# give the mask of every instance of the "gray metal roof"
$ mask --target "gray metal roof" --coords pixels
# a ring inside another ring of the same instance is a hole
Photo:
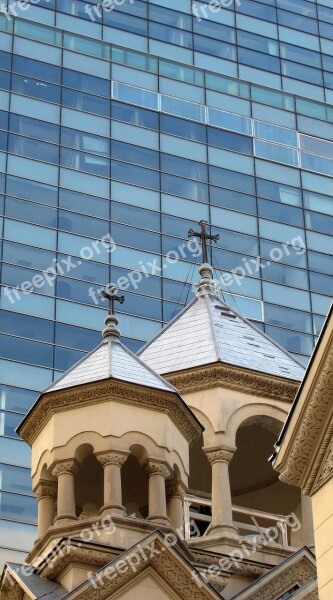
[[[37,600],[43,598],[43,600],[62,600],[67,594],[67,590],[59,584],[44,578],[42,578],[33,571],[31,565],[24,564],[12,563],[9,562],[5,564],[9,570],[14,576],[19,585],[21,585],[23,590],[28,589],[30,596]]]
[[[264,373],[298,381],[302,380],[305,370],[302,364],[274,341],[239,314],[232,310],[214,294],[200,294],[163,330],[139,352],[140,357],[156,371],[162,374],[175,372],[216,362],[220,362]]]
[[[83,358],[61,377],[43,392],[47,393],[75,386],[107,379],[112,378],[161,390],[176,392],[175,388],[156,373],[139,358],[120,343],[116,336],[107,336],[97,348]]]

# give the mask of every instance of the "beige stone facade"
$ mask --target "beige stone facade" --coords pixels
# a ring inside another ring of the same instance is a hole
[[[295,401],[292,411],[277,446],[277,455],[274,466],[280,474],[280,479],[303,490],[304,494],[311,498],[313,511],[315,545],[317,561],[319,596],[320,600],[330,600],[333,596],[333,307],[330,312],[303,382]]]

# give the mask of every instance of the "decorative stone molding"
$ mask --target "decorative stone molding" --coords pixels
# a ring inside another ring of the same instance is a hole
[[[333,350],[332,348],[314,386],[310,396],[305,400],[304,413],[291,441],[292,446],[285,463],[278,467],[280,474],[280,480],[288,484],[302,487],[304,492],[310,495],[325,483],[333,474],[330,444],[332,439],[333,427]],[[328,424],[328,429],[321,443],[319,453],[316,449],[318,445],[318,436],[325,431],[325,423]],[[311,468],[311,473],[306,477],[307,470],[311,462],[311,456],[316,451],[316,459]],[[323,462],[323,474],[319,473]]]
[[[231,448],[229,449],[225,448],[221,448],[209,450],[204,448],[204,451],[207,457],[209,462],[211,465],[216,462],[225,462],[229,464],[231,461],[233,457],[236,450],[236,448]]]
[[[24,592],[17,581],[12,578],[10,574],[7,576],[2,587],[2,594],[3,600],[23,600],[24,596]]]
[[[203,577],[207,580],[220,592],[225,588],[229,581],[229,577],[224,575],[223,573],[219,573],[218,570],[215,571],[211,569],[206,569],[198,567],[199,572],[202,573]]]
[[[297,557],[297,553],[289,558],[284,564],[278,565],[274,570],[269,569],[267,573],[253,584],[249,589],[245,588],[239,593],[239,600],[249,600],[253,598],[257,600],[270,600],[281,597],[285,593],[297,584],[301,587],[305,585],[310,584],[309,594],[313,592],[313,583],[316,576],[316,565],[314,555],[311,559],[309,554]],[[307,594],[304,598],[308,598]],[[307,554],[310,551],[306,550]]]
[[[228,388],[241,391],[248,394],[264,396],[265,398],[276,399],[290,403],[294,400],[296,394],[301,382],[287,380],[281,377],[276,377],[265,374],[244,369],[230,365],[221,364],[209,365],[180,372],[163,375],[172,385],[178,389],[181,394],[220,387]]]
[[[145,466],[145,469],[146,473],[150,476],[155,475],[162,475],[165,479],[170,476],[171,472],[171,471],[165,464],[157,462],[149,459]]]
[[[19,428],[20,436],[31,445],[37,437],[53,414],[76,408],[82,408],[97,402],[110,402],[111,399],[121,403],[125,403],[166,413],[179,429],[189,443],[195,442],[202,432],[202,427],[186,405],[182,402],[177,393],[154,390],[133,384],[117,381],[111,379],[98,383],[93,383],[43,394]]]
[[[156,529],[155,524],[145,519],[133,518],[129,521],[128,516],[112,516],[112,521],[106,521],[99,515],[95,515],[80,521],[80,520],[64,523],[58,522],[51,529],[47,531],[45,535],[31,550],[27,559],[28,563],[37,566],[41,563],[40,557],[45,555],[45,549],[50,547],[54,548],[62,538],[71,538],[73,544],[75,544],[75,540],[85,536],[81,535],[83,530],[105,530],[105,525],[110,524],[110,531],[115,525],[119,530],[124,529],[128,530],[129,524],[131,529],[135,535],[137,539],[141,539],[148,535],[152,534]],[[168,533],[171,528],[161,525],[159,527],[163,533]],[[83,539],[83,545],[86,541]],[[111,549],[111,545],[107,550]]]
[[[58,478],[60,474],[65,473],[70,473],[74,475],[75,476],[79,471],[79,467],[75,460],[70,460],[66,461],[60,462],[56,464],[52,471],[52,475]]]
[[[258,578],[262,576],[268,572],[266,568],[255,565],[250,563],[245,563],[244,561],[237,564],[238,565],[233,565],[233,573],[236,573],[242,576],[247,577],[249,576]]]
[[[176,558],[176,554],[170,552],[159,537],[155,537],[152,543],[153,538],[149,538],[149,545],[147,548],[147,559],[141,560],[136,566],[136,572],[134,575],[132,570],[128,569],[122,573],[117,572],[108,579],[107,572],[99,571],[99,579],[95,587],[88,584],[80,587],[77,594],[73,595],[73,600],[103,600],[107,600],[148,567],[151,566],[157,573],[174,591],[177,596],[182,600],[211,600],[218,597],[218,594],[206,586],[203,580],[201,588],[191,574],[188,567],[180,560]],[[148,549],[153,542],[154,554],[152,557]],[[142,543],[142,550],[145,551],[145,547]],[[113,567],[111,563],[107,568]]]
[[[160,522],[165,525],[169,525],[171,521],[170,522],[170,518],[166,515],[162,514],[154,514],[152,515],[147,517],[146,521],[151,521],[159,523]]]
[[[38,484],[34,490],[35,495],[38,500],[44,497],[49,497],[56,498],[57,494],[57,483],[52,481],[41,480]]]
[[[109,452],[111,453],[99,454],[95,454],[96,458],[98,461],[103,467],[108,464],[114,464],[120,466],[118,467],[122,467],[125,462],[126,461],[129,454],[128,453],[114,452]]]
[[[280,596],[292,588],[296,584],[302,585],[311,579],[316,575],[314,567],[305,559],[284,572],[283,572],[278,575],[278,577],[274,578],[263,585],[262,589],[256,590],[255,595],[255,600],[271,600]]]
[[[311,493],[312,494],[329,480],[333,475],[333,439],[332,437],[330,444],[329,444],[323,459],[316,478],[312,488]]]
[[[66,539],[62,545],[56,549],[52,555],[50,560],[42,564],[38,571],[42,577],[52,580],[56,579],[61,572],[71,563],[87,564],[96,567],[101,568],[107,564],[120,554],[121,551],[110,548],[110,551],[107,552],[100,549],[90,549],[92,548],[77,545],[69,539]]]

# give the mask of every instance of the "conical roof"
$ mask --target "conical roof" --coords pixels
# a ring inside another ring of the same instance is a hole
[[[102,391],[108,388],[109,382],[111,391],[114,383],[121,389],[121,398],[135,404],[137,402],[160,409],[168,413],[176,425],[190,442],[195,441],[202,431],[202,426],[180,396],[178,390],[165,380],[149,366],[122,344],[119,340],[120,333],[116,326],[118,322],[116,315],[112,314],[105,319],[106,327],[103,331],[103,340],[95,349],[85,356],[62,376],[43,391],[17,429],[20,436],[31,445],[38,434],[53,413],[66,410],[70,407],[71,403],[76,407],[78,395],[75,388],[71,394],[71,388],[92,384],[102,384]],[[98,402],[98,385],[95,395],[83,393],[80,398],[80,405]],[[134,394],[130,388],[132,384],[144,387],[144,394],[140,396],[140,390],[136,389]]]
[[[162,374],[178,372],[183,370],[219,362],[271,375],[278,376],[297,381],[302,380],[305,370],[302,364],[280,346],[241,315],[232,310],[223,302],[219,298],[215,292],[206,288],[180,313],[150,342],[139,352],[140,357],[153,369]]]
[[[85,356],[61,377],[45,390],[44,394],[68,388],[111,378],[164,391],[176,392],[175,388],[156,373],[139,358],[124,346],[115,335],[109,335],[103,339],[100,345],[87,355]]]

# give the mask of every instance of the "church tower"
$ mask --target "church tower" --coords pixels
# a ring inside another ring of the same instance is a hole
[[[38,538],[26,562],[35,567],[31,577],[26,577],[26,585],[33,585],[38,575],[43,590],[72,591],[96,571],[158,530],[165,534],[175,531],[174,538],[180,543],[185,536],[183,518],[183,501],[189,478],[189,448],[201,435],[203,428],[174,387],[119,342],[118,320],[114,314],[115,290],[110,288],[106,294],[110,302],[110,314],[107,318],[101,344],[41,394],[39,398],[19,427],[20,436],[32,447],[32,486],[38,500]],[[8,586],[8,598],[14,597],[14,589]]]
[[[178,389],[187,404],[205,428],[203,434],[190,450],[190,468],[189,491],[185,501],[185,519],[195,518],[203,534],[200,538],[188,541],[192,548],[224,554],[237,553],[243,541],[270,531],[277,544],[258,546],[251,553],[251,560],[258,561],[256,566],[252,565],[254,575],[260,563],[276,564],[290,553],[289,548],[314,547],[311,500],[279,480],[269,461],[275,441],[286,419],[305,371],[303,366],[283,348],[222,301],[218,294],[211,265],[207,263],[207,240],[216,240],[206,233],[206,223],[201,222],[201,233],[190,231],[189,236],[201,237],[204,263],[199,267],[200,277],[196,296],[139,354],[142,359]],[[300,526],[290,527],[287,520],[294,514]],[[238,573],[252,572],[243,560]]]
[[[215,240],[206,233],[206,224],[201,222],[201,237],[204,261],[199,269],[200,279],[195,299],[136,356],[121,344],[114,303],[124,301],[110,285],[103,293],[110,306],[101,344],[43,392],[18,429],[20,435],[32,447],[32,485],[38,500],[38,537],[25,565],[6,564],[0,586],[2,600],[178,600],[316,599],[316,588],[310,504],[298,491],[279,481],[268,460],[304,373],[304,368],[289,354],[220,299],[213,278],[213,270],[207,261],[207,239]]]

